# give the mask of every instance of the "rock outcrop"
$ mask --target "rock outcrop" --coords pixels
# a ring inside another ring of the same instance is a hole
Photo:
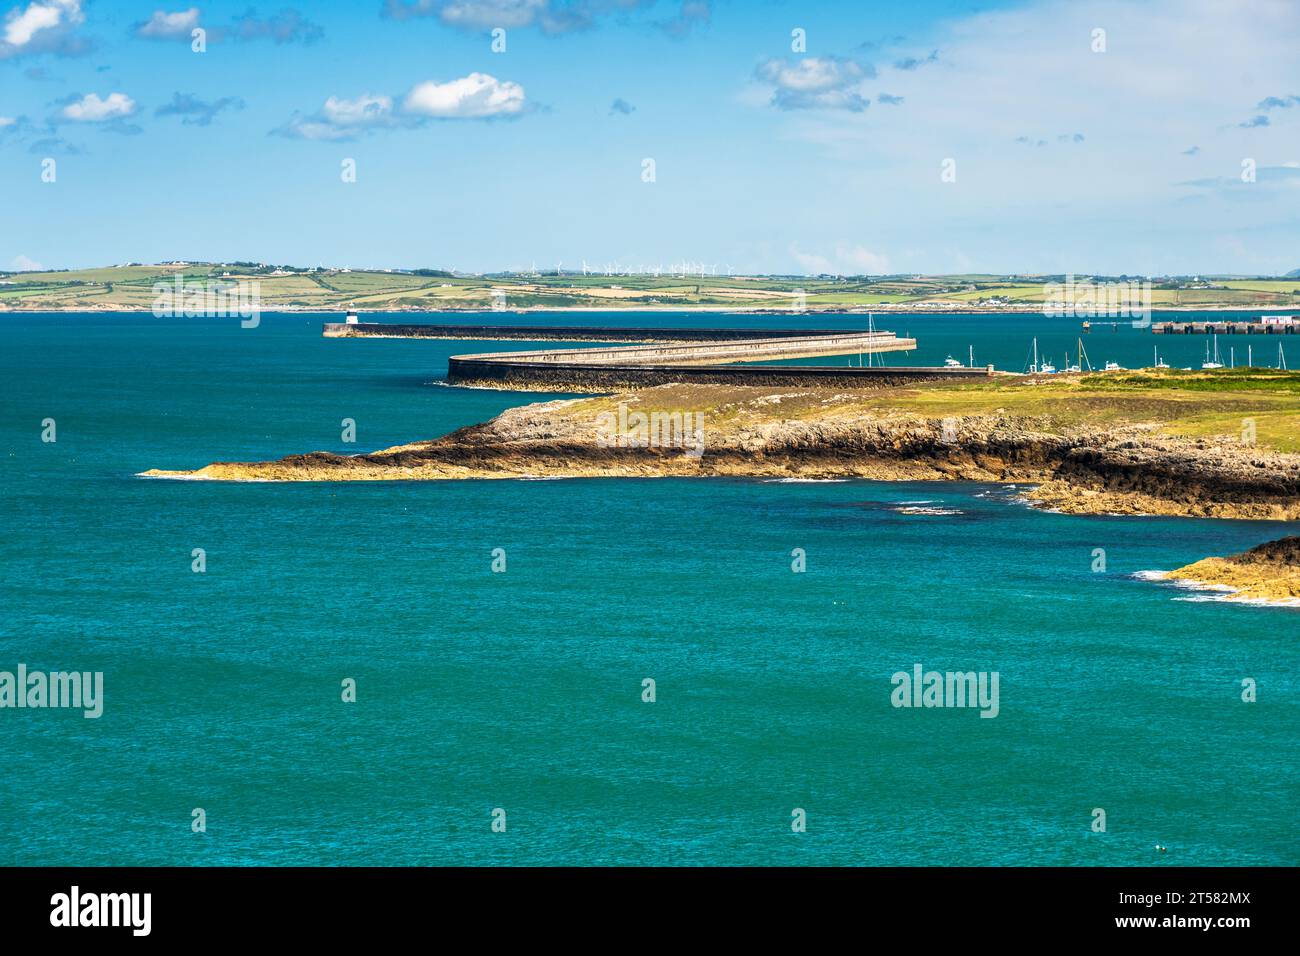
[[[1267,601],[1273,603],[1300,604],[1300,536],[1289,536],[1279,540],[1263,544],[1235,556],[1207,558],[1169,573],[1167,578],[1232,589],[1231,598]]]

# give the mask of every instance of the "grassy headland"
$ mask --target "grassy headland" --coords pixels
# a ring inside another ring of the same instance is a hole
[[[868,390],[804,389],[722,385],[667,385],[637,391],[528,405],[442,437],[355,456],[319,452],[264,462],[211,464],[192,472],[147,472],[148,476],[233,480],[401,480],[551,476],[665,476],[860,477],[887,480],[962,479],[1036,484],[1035,501],[1072,513],[1144,513],[1272,519],[1300,519],[1300,373],[1237,369],[1214,372],[1161,371],[1005,378]],[[700,424],[693,440],[677,427],[675,441],[653,441],[653,428],[610,442],[609,424],[638,411],[652,421]],[[640,436],[651,437],[650,447],[637,447]]]

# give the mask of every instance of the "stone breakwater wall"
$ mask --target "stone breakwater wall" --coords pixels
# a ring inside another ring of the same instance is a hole
[[[662,343],[677,342],[714,342],[741,339],[770,339],[845,335],[847,330],[797,329],[700,329],[696,328],[488,325],[454,324],[324,323],[323,337],[422,338],[448,340],[491,341],[521,340],[526,341]]]
[[[547,390],[600,391],[630,388],[643,388],[673,383],[694,383],[792,387],[881,388],[927,381],[969,379],[986,379],[993,374],[989,369],[956,369],[937,367],[876,367],[667,365],[663,366],[635,366],[564,364],[544,365],[524,362],[480,361],[470,357],[455,357],[450,360],[449,381],[460,385],[527,389],[538,385]]]
[[[985,378],[995,375],[994,368],[806,366],[742,364],[857,354],[863,356],[916,349],[916,341],[887,331],[764,329],[693,329],[550,326],[412,325],[328,323],[323,332],[328,337],[430,338],[479,340],[578,341],[605,343],[604,347],[547,349],[450,356],[448,380],[455,384],[521,389],[590,391],[650,387],[672,383],[697,383],[767,386],[821,386],[877,388],[934,380]]]

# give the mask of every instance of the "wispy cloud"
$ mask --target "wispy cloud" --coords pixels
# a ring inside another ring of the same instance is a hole
[[[245,102],[239,97],[223,97],[213,101],[205,101],[192,94],[176,92],[170,102],[155,109],[154,115],[160,117],[172,116],[180,117],[183,125],[208,126],[223,111],[229,109],[239,110],[244,108]]]
[[[1289,108],[1300,105],[1300,95],[1289,95],[1281,97],[1273,96],[1267,97],[1259,102],[1256,108],[1260,110],[1283,109]]]
[[[611,115],[616,113],[624,115],[630,115],[637,108],[622,98],[615,98],[611,104],[610,111]]]
[[[860,245],[839,244],[832,251],[824,253],[812,253],[801,251],[795,243],[788,248],[791,256],[808,274],[855,275],[883,275],[889,273],[889,259]]]
[[[45,266],[39,262],[32,259],[25,255],[20,254],[9,263],[9,270],[16,272],[41,272],[45,271]]]
[[[1236,196],[1253,196],[1265,199],[1265,194],[1274,191],[1267,187],[1295,189],[1300,186],[1300,167],[1286,164],[1275,166],[1260,166],[1254,172],[1254,181],[1243,180],[1240,175],[1209,177],[1179,182],[1180,186],[1213,191],[1222,195],[1229,194]],[[1275,196],[1267,201],[1275,201]]]
[[[711,3],[707,0],[682,0],[676,15],[658,22],[657,26],[668,35],[677,39],[685,37],[697,28],[708,24],[711,18]]]
[[[68,155],[81,155],[86,151],[80,146],[58,136],[47,136],[36,140],[29,145],[28,152],[31,154],[45,156]]]
[[[398,20],[422,17],[434,17],[449,26],[469,31],[480,32],[497,28],[512,29],[535,27],[548,34],[561,34],[591,28],[604,16],[649,5],[654,0],[386,0],[382,12],[385,17]]]
[[[194,29],[199,26],[200,12],[199,7],[191,7],[184,10],[173,12],[158,10],[153,13],[149,20],[135,24],[134,34],[145,39],[166,40],[182,38],[189,39]]]
[[[228,28],[222,28],[217,31],[218,39],[229,38],[240,41],[270,40],[278,45],[296,43],[310,44],[320,39],[324,32],[322,27],[306,18],[294,8],[285,8],[270,16],[260,17],[252,10],[235,19]]]
[[[893,63],[893,67],[898,70],[907,71],[914,71],[924,65],[935,62],[939,59],[939,54],[938,50],[934,50],[927,56],[922,58],[912,57],[911,56],[902,58]]]
[[[132,32],[138,38],[161,41],[189,41],[195,28],[203,26],[208,43],[269,41],[277,45],[292,44],[312,44],[323,37],[324,29],[294,8],[286,7],[273,14],[263,16],[252,8],[227,23],[213,24],[205,20],[200,7],[191,7],[177,11],[155,10],[149,19],[133,25]]]

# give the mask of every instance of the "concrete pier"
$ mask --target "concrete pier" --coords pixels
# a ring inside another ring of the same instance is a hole
[[[1268,323],[1257,321],[1164,322],[1152,324],[1151,331],[1155,334],[1190,334],[1205,335],[1209,334],[1228,335],[1279,335],[1300,334],[1300,318],[1296,321],[1288,323]]]
[[[460,384],[486,384],[525,389],[530,387],[596,389],[647,387],[676,382],[689,382],[787,386],[792,385],[878,388],[921,381],[985,378],[995,374],[993,368],[806,366],[738,364],[841,355],[866,355],[915,350],[916,342],[887,331],[760,329],[691,329],[606,327],[341,324],[329,322],[323,330],[327,337],[360,337],[548,341],[631,342],[639,344],[590,348],[565,348],[457,355],[449,358],[448,381]]]
[[[645,343],[700,342],[834,336],[859,333],[848,330],[802,329],[755,329],[562,326],[440,324],[324,323],[323,337],[419,338],[444,340],[513,341],[611,342]]]

